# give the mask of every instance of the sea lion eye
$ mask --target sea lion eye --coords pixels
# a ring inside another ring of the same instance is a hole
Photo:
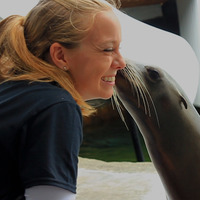
[[[159,79],[160,77],[160,75],[158,71],[154,68],[146,67],[148,73],[150,78],[155,81]]]

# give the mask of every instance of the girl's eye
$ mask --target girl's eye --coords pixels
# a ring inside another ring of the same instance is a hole
[[[104,52],[111,52],[115,49],[111,48],[106,48],[108,49],[104,49]]]

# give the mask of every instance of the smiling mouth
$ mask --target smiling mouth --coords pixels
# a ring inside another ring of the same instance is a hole
[[[115,77],[114,76],[112,77],[102,77],[101,79],[106,82],[113,82],[111,83],[115,82]]]

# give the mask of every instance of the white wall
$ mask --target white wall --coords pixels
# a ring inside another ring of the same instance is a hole
[[[39,0],[8,0],[0,0],[0,17],[5,18],[11,15],[17,14],[18,15],[26,15],[30,10],[33,7],[37,4]]]
[[[187,40],[194,50],[199,61],[200,63],[200,0],[177,0],[178,13],[179,17],[180,31],[181,36]],[[200,106],[200,81],[198,90],[194,104],[198,106]]]
[[[182,88],[193,104],[195,101],[195,96],[196,96],[199,79],[198,80],[199,70],[199,64],[196,56],[191,46],[184,38],[159,29],[155,28],[144,23],[140,22],[140,20],[148,19],[160,16],[162,16],[161,5],[157,3],[157,5],[148,6],[144,6],[132,8],[125,9],[125,13],[132,17],[121,16],[122,30],[122,47],[121,51],[126,58],[132,59],[136,62],[140,62],[144,64],[150,64],[161,67],[171,75],[177,82]]]

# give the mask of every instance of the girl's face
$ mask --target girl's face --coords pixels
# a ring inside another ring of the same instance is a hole
[[[66,49],[68,68],[75,82],[75,87],[80,94],[84,100],[88,100],[97,98],[101,98],[106,99],[111,97],[113,93],[113,87],[115,84],[115,77],[118,70],[125,67],[125,62],[120,53],[119,48],[121,40],[121,29],[120,24],[115,14],[111,11],[104,11],[97,14],[93,26],[84,40],[83,40],[78,48],[71,50]]]

